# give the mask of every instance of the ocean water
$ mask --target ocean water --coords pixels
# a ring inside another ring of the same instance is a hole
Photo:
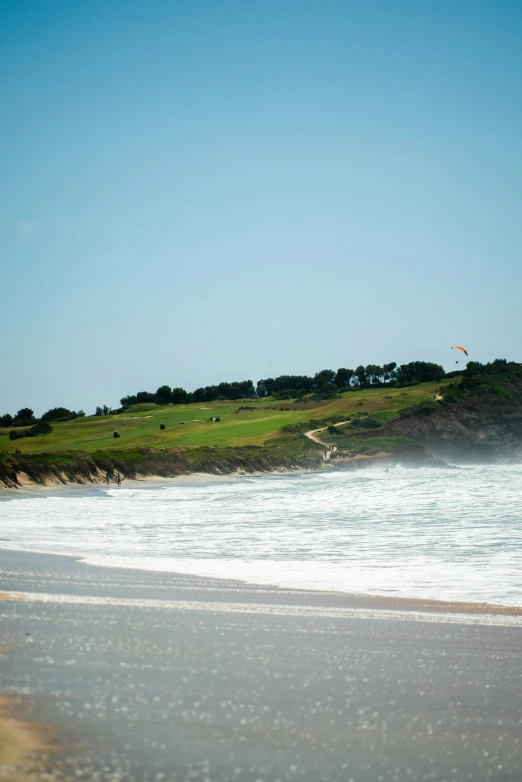
[[[462,601],[490,602],[522,606],[522,465],[490,465],[450,469],[371,468],[359,471],[248,477],[225,483],[159,485],[149,488],[89,488],[82,492],[18,497],[0,503],[0,548],[79,556],[87,564],[188,574],[290,588]]]

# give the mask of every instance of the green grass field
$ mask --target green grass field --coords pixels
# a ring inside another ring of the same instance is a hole
[[[399,409],[431,399],[435,390],[442,387],[444,382],[419,385],[407,388],[383,388],[344,393],[341,398],[323,402],[307,402],[295,403],[291,400],[280,402],[272,399],[213,402],[202,404],[160,406],[147,404],[135,406],[123,414],[98,417],[92,416],[61,423],[53,423],[53,432],[48,436],[9,440],[9,429],[0,429],[0,450],[12,453],[18,448],[23,454],[76,450],[93,451],[126,449],[138,446],[161,447],[174,447],[260,445],[277,436],[284,425],[302,422],[342,414],[348,419],[355,413],[396,413]],[[206,423],[210,416],[220,416],[221,422]],[[242,406],[256,408],[248,412],[235,412]],[[120,439],[113,438],[114,430],[120,434]],[[164,424],[167,428],[160,432],[160,424]]]

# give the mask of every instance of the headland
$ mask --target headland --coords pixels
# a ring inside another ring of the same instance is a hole
[[[444,463],[522,459],[522,366],[500,360],[484,366],[471,361],[462,373],[451,373],[435,381],[373,382],[305,393],[294,389],[274,391],[269,395],[229,400],[187,401],[183,403],[135,402],[118,410],[60,420],[46,427],[47,434],[30,434],[36,425],[0,430],[0,487],[16,488],[37,485],[85,484],[157,476],[167,478],[198,473],[221,475],[304,469],[309,470],[352,469],[374,463],[438,466]]]

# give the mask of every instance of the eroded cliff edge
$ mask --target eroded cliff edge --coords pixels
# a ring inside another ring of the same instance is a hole
[[[407,410],[383,429],[362,435],[364,437],[383,436],[403,436],[411,438],[436,458],[461,461],[503,461],[522,460],[522,366],[517,363],[499,360],[485,365],[470,361],[462,376],[454,383],[444,389],[443,394],[431,403]]]

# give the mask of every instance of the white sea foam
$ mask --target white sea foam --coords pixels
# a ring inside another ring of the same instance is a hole
[[[229,483],[202,485],[172,485],[144,490],[117,488],[77,495],[68,494],[18,498],[0,504],[0,545],[9,548],[79,556],[91,564],[191,574],[293,588],[339,591],[464,601],[483,601],[522,606],[522,465],[497,465],[450,470],[396,468],[385,473],[382,468],[340,473],[248,478]]]

